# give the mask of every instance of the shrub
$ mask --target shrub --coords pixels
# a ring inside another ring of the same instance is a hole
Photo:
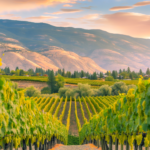
[[[70,88],[64,87],[60,88],[59,89],[58,94],[59,92],[60,97],[64,97],[65,99],[65,92]]]
[[[40,91],[35,88],[34,86],[29,86],[31,87],[26,88],[25,93],[26,98],[27,96],[32,97],[39,97],[40,95]]]
[[[107,96],[111,95],[112,89],[109,85],[102,85],[98,90],[97,96]]]
[[[128,86],[123,82],[119,82],[115,83],[115,84],[111,86],[112,90],[111,95],[119,95],[119,93],[127,93],[128,89]]]
[[[113,76],[109,76],[105,78],[105,81],[114,81],[114,80]]]
[[[51,94],[51,88],[49,87],[45,87],[41,90],[41,94]]]

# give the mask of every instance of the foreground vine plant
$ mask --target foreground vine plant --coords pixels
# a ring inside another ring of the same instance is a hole
[[[28,144],[29,140],[30,139],[31,139],[31,143],[34,143],[37,139],[37,144],[38,148],[39,146],[40,141],[43,145],[46,138],[50,141],[53,136],[54,136],[65,144],[67,144],[68,138],[68,134],[66,126],[61,123],[62,122],[58,120],[49,113],[42,113],[39,109],[34,101],[24,97],[24,91],[20,91],[18,92],[14,89],[12,87],[12,83],[7,81],[3,78],[1,78],[0,81],[0,143],[1,147],[4,144],[12,142],[15,148],[19,148],[18,147],[23,139],[26,140],[26,144]]]
[[[128,140],[128,142],[131,147],[132,150],[133,148],[133,143],[135,139],[137,141],[137,145],[140,145],[142,141],[142,132],[147,133],[145,138],[144,139],[144,143],[147,148],[150,144],[150,79],[144,82],[142,80],[142,75],[137,85],[136,89],[130,89],[127,94],[126,96],[121,96],[114,104],[114,105],[107,108],[103,110],[97,115],[93,116],[93,118],[87,123],[83,125],[82,129],[79,133],[80,139],[80,144],[82,144],[84,140],[85,139],[89,140],[90,138],[93,139],[100,139],[104,137],[104,135],[106,140],[108,143],[111,135],[114,143],[116,138],[118,139],[120,144],[123,144],[125,140]]]

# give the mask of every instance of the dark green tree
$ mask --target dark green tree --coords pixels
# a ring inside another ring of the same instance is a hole
[[[49,88],[51,88],[51,93],[55,93],[55,92],[57,89],[56,90],[57,86],[57,85],[54,74],[54,73],[53,69],[52,72],[51,70],[48,76],[48,80],[47,85],[48,83]]]
[[[22,69],[20,69],[19,76],[23,76],[24,74],[24,70]]]
[[[150,71],[149,68],[147,68],[146,73],[148,75],[150,75]]]
[[[81,78],[85,76],[85,74],[83,70],[81,70]]]
[[[103,72],[100,72],[100,78],[103,78]]]
[[[16,67],[15,71],[19,70],[19,67]]]

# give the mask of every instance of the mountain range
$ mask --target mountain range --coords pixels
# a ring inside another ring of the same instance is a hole
[[[100,30],[88,30],[79,28],[65,27],[56,27],[48,24],[42,23],[36,23],[24,21],[6,20],[0,20],[0,53],[6,52],[2,60],[3,64],[1,68],[8,66],[12,69],[15,69],[16,66],[25,70],[38,67],[45,69],[49,69],[58,70],[58,68],[63,68],[68,71],[72,72],[76,70],[80,71],[81,70],[88,71],[91,73],[95,71],[98,72],[106,72],[106,70],[114,70],[125,69],[129,66],[131,70],[138,71],[141,69],[144,71],[149,67],[150,61],[150,39],[135,38],[125,35],[108,33],[108,32]]]

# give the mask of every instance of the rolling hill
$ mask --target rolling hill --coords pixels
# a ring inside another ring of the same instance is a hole
[[[46,66],[43,62],[44,66],[51,67],[47,65],[50,64],[49,63],[57,68],[64,66],[65,70],[82,69],[88,69],[92,71],[98,71],[98,73],[101,69],[104,73],[106,69],[107,70],[119,70],[120,68],[125,69],[129,66],[132,69],[130,70],[139,71],[140,67],[144,71],[149,67],[150,61],[150,40],[147,39],[135,38],[129,36],[116,34],[112,34],[101,30],[87,30],[78,28],[64,27],[56,27],[48,24],[42,23],[36,23],[23,21],[7,20],[0,20],[0,40],[1,48],[7,50],[8,45],[12,44],[14,45],[23,47],[26,51],[31,51],[32,54],[36,54],[41,56],[48,63]],[[57,57],[52,57],[53,53],[57,53]],[[14,46],[13,51],[17,50]],[[74,56],[78,59],[73,59]],[[61,56],[61,61],[56,59],[60,59]],[[18,47],[18,50],[22,49]],[[14,53],[19,53],[17,51]],[[87,68],[90,67],[91,69]]]

